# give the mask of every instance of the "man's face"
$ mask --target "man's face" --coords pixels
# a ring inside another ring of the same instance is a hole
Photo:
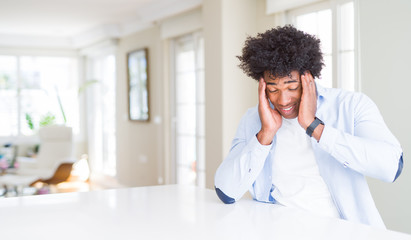
[[[284,77],[280,77],[274,78],[267,70],[264,74],[264,79],[267,85],[266,92],[269,99],[274,106],[278,111],[284,118],[289,119],[295,118],[298,116],[300,103],[302,94],[302,86],[300,78],[300,75],[298,71],[292,71],[289,76]]]

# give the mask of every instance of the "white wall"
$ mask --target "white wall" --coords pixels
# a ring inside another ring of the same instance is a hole
[[[183,35],[201,29],[201,9],[197,8],[158,22],[156,26],[120,39],[117,54],[117,124],[117,177],[120,184],[128,186],[142,186],[173,183],[172,175],[170,140],[170,108],[169,56],[169,39]],[[149,63],[149,96],[150,118],[149,122],[133,122],[128,119],[127,71],[126,56],[129,51],[148,47]]]
[[[379,108],[386,123],[401,143],[404,151],[404,169],[402,174],[395,183],[385,183],[369,178],[369,183],[377,206],[388,228],[394,230],[411,233],[411,185],[411,170],[408,163],[408,154],[411,150],[411,103],[410,99],[411,79],[409,71],[411,64],[411,0],[359,0],[360,42],[361,90],[373,99]]]
[[[158,27],[154,27],[121,39],[118,46],[117,59],[117,90],[116,94],[117,126],[117,174],[120,184],[128,186],[141,186],[154,185],[158,184],[158,177],[163,176],[159,170],[163,163],[162,154],[163,143],[162,138],[162,124],[156,124],[154,120],[156,117],[162,119],[163,89],[162,78],[162,46],[160,38],[160,31]],[[128,119],[127,69],[126,60],[127,52],[146,47],[148,48],[149,62],[149,96],[150,118],[150,122],[133,122]]]
[[[206,123],[206,187],[212,188],[214,184],[212,179],[217,168],[223,156],[223,133],[222,114],[223,109],[222,104],[222,76],[223,72],[222,63],[222,53],[223,49],[222,42],[222,15],[223,13],[220,0],[203,0],[203,31],[205,43],[205,75]]]
[[[223,125],[223,153],[225,157],[228,154],[232,141],[241,118],[245,113],[247,109],[256,105],[257,101],[257,89],[258,85],[256,81],[246,76],[238,66],[239,62],[236,56],[241,55],[243,46],[247,36],[256,34],[257,26],[257,6],[255,0],[245,0],[241,1],[235,0],[222,1],[222,7],[224,11],[222,19],[223,30],[222,33],[222,41],[223,49],[222,64],[223,72],[221,81],[222,83]]]
[[[242,116],[248,108],[257,105],[257,85],[256,81],[246,76],[238,67],[239,62],[236,56],[240,55],[245,40],[248,35],[254,36],[257,32],[274,26],[274,18],[265,16],[265,0],[204,0],[200,15],[199,9],[195,9],[190,13],[184,13],[158,23],[158,26],[120,39],[117,54],[118,80],[117,99],[117,172],[120,183],[129,186],[138,186],[158,184],[158,177],[165,179],[165,183],[170,183],[170,175],[169,142],[169,129],[168,88],[167,70],[168,46],[166,37],[175,37],[173,33],[178,32],[185,33],[181,26],[172,25],[177,23],[181,25],[181,21],[189,16],[196,18],[201,15],[205,42],[206,122],[206,184],[207,188],[213,188],[215,171],[228,152],[238,124]],[[160,116],[163,121],[159,124],[155,124],[152,119],[149,123],[130,122],[127,118],[127,102],[126,55],[129,51],[148,46],[150,59],[150,100],[151,116]],[[142,157],[147,157],[147,162],[142,161]],[[199,28],[191,24],[187,24],[192,28]]]
[[[274,21],[270,21],[272,18],[265,16],[265,1],[261,0],[203,0],[203,17],[205,44],[205,69],[206,101],[206,185],[209,189],[214,187],[214,175],[217,168],[227,154],[239,122],[241,118],[248,108],[255,106],[257,103],[257,82],[244,74],[238,66],[239,62],[236,56],[240,55],[246,38],[249,35],[254,36],[260,28],[259,23],[265,27],[274,27]]]

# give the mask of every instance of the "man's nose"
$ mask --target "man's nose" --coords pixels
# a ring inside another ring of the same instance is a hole
[[[290,102],[291,98],[290,97],[287,93],[281,92],[283,93],[280,93],[278,100],[278,104],[282,106],[287,106]]]

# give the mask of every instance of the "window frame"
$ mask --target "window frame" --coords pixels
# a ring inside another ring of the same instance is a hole
[[[117,174],[117,146],[115,144],[111,152],[104,148],[104,144],[111,140],[117,141],[117,124],[116,113],[117,111],[115,103],[117,92],[117,56],[114,49],[109,48],[108,50],[104,49],[98,54],[86,54],[84,57],[84,72],[86,79],[97,80],[97,85],[89,89],[85,101],[87,107],[94,106],[92,111],[87,112],[87,147],[88,159],[92,169],[92,177],[115,177]],[[101,120],[102,116],[98,114],[107,114],[104,110],[104,104],[100,101],[102,98],[102,94],[105,90],[104,84],[106,81],[100,76],[96,76],[95,73],[101,71],[101,65],[106,64],[109,58],[113,58],[114,68],[113,82],[114,86],[114,111],[115,113],[112,120],[114,123],[114,132],[109,136],[103,131],[103,127],[101,127],[107,119],[103,122]],[[110,159],[110,153],[113,153],[114,159]],[[94,121],[97,117],[100,121],[98,122]],[[101,140],[101,143],[96,141]],[[99,106],[95,107],[97,103]]]
[[[196,173],[196,178],[194,183],[196,186],[205,187],[205,145],[203,154],[199,151],[202,138],[204,145],[205,143],[205,131],[202,135],[199,128],[201,120],[205,127],[205,115],[199,114],[199,105],[205,106],[205,99],[203,99],[204,102],[199,101],[199,95],[203,93],[198,92],[204,89],[198,88],[199,79],[201,72],[204,76],[204,65],[201,65],[199,57],[200,57],[198,46],[201,38],[204,40],[203,32],[200,30],[173,37],[170,40],[170,112],[171,148],[170,150],[171,156],[170,178],[172,183],[177,184],[182,184],[178,182],[178,170],[180,167],[177,158],[177,145],[176,140],[178,135],[177,130],[177,109],[178,105],[176,96],[177,90],[176,88],[177,84],[177,65],[176,58],[178,53],[176,50],[176,45],[178,41],[184,41],[188,40],[193,42],[194,46],[195,62],[196,90],[196,98],[195,102],[196,110],[196,127],[195,131],[196,157],[197,158],[195,171]],[[202,64],[204,64],[204,59],[202,59]],[[202,116],[204,119],[200,119]],[[204,51],[203,47],[202,51]]]
[[[340,49],[341,43],[340,39],[341,33],[341,17],[340,6],[350,2],[352,2],[354,7],[354,30],[354,50],[354,91],[361,91],[360,67],[359,50],[359,44],[358,13],[358,0],[329,0],[300,7],[286,11],[286,22],[289,24],[294,24],[296,21],[296,16],[306,14],[323,10],[330,9],[332,16],[332,87],[336,88],[340,88],[344,85],[342,82],[341,70]]]

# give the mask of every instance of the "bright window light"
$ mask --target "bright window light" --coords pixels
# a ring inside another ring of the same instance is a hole
[[[78,86],[77,58],[62,57],[23,56],[0,56],[0,111],[3,116],[0,121],[0,136],[6,137],[15,136],[30,136],[35,134],[37,129],[41,126],[49,124],[64,124],[72,127],[75,134],[79,134],[79,110],[77,94]]]

